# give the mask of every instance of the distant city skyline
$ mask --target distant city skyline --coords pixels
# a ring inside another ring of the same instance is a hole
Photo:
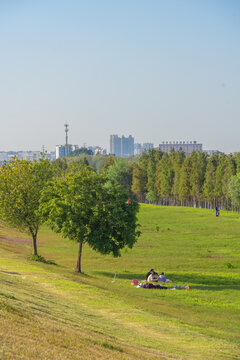
[[[239,65],[240,61],[240,0],[206,0],[196,1],[188,0],[150,1],[128,0],[117,1],[101,0],[78,1],[74,0],[64,1],[58,0],[33,2],[23,1],[5,1],[0,3],[0,45],[1,49],[0,70],[0,117],[1,121],[0,142],[0,151],[17,150],[39,150],[44,145],[48,151],[53,151],[56,145],[64,142],[63,123],[70,124],[69,141],[73,144],[99,145],[109,150],[109,134],[132,134],[138,143],[152,142],[156,146],[162,141],[195,139],[203,144],[205,149],[218,149],[226,153],[240,151],[240,107],[239,103],[240,83]]]
[[[140,145],[144,150],[148,150],[151,148],[155,148],[160,147],[164,144],[178,144],[178,148],[182,144],[187,144],[198,143],[197,141],[189,140],[162,140],[155,144],[151,142],[147,142],[139,143],[135,138],[128,134],[126,138],[123,134],[119,139],[120,140],[124,137],[125,141],[132,137],[133,141],[133,148],[135,153],[135,145]],[[66,155],[69,155],[69,151],[73,151],[79,148],[84,147],[92,149],[105,149],[107,154],[113,154],[113,151],[111,151],[111,136],[115,136],[118,137],[118,134],[114,135],[110,135],[110,145],[106,147],[101,146],[101,144],[87,144],[86,142],[82,144],[67,144],[67,147],[70,147],[72,149],[67,151]],[[41,149],[29,149],[25,150],[21,149],[15,149],[13,148],[5,150],[0,149],[0,153],[4,153],[4,152],[8,153],[12,152],[27,153],[27,152],[38,153],[45,151],[49,153],[57,151],[57,148],[66,146],[63,140],[62,144],[58,144],[51,150],[47,149],[45,145],[42,146]],[[215,149],[212,147],[207,147],[201,144],[201,150],[222,150],[220,149]],[[120,155],[121,150],[119,150]],[[71,138],[70,141],[71,143]]]
[[[14,157],[16,157],[19,159],[34,161],[32,160],[40,160],[38,159],[42,158],[42,151],[33,151],[29,150],[31,151],[0,151],[0,165],[4,163],[5,161],[8,162]],[[54,152],[50,152],[46,153],[45,151],[45,157],[50,160],[55,160],[56,156],[55,155],[55,150]]]
[[[109,151],[105,148],[96,144],[88,145],[84,142],[83,145],[75,144],[76,145],[70,144],[68,140],[69,124],[65,123],[64,125],[65,139],[65,143],[56,145],[54,151],[50,151],[43,145],[41,150],[14,150],[12,149],[5,151],[0,150],[0,159],[8,161],[12,156],[11,152],[16,154],[19,158],[34,159],[36,154],[38,158],[43,151],[49,154],[55,152],[55,159],[70,155],[71,152],[80,148],[85,147],[92,150],[93,154],[101,153],[105,155],[108,154],[123,157],[127,157],[135,155],[141,155],[143,151],[147,151],[151,148],[158,148],[162,151],[170,152],[172,148],[176,151],[181,149],[186,153],[191,153],[191,151],[204,151],[209,153],[221,153],[220,149],[207,148],[203,149],[203,144],[199,144],[196,140],[177,140],[171,141],[167,140],[159,142],[156,146],[154,143],[139,143],[134,141],[135,139],[130,135],[120,137],[118,134],[110,135]]]

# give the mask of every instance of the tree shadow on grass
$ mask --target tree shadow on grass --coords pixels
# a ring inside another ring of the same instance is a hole
[[[45,264],[59,266],[55,261],[51,260],[46,260],[43,256],[30,254],[28,256],[28,260],[33,261],[40,262]]]
[[[210,286],[204,285],[202,286],[198,285],[194,285],[190,287],[192,288],[191,289],[199,290],[203,291],[207,290],[218,291],[224,291],[229,290],[227,291],[234,290],[239,290],[240,292],[240,285],[222,285]]]
[[[76,277],[79,277],[83,279],[86,278],[86,279],[89,278],[89,279],[94,278],[93,276],[88,274],[89,273],[82,272],[80,273],[75,270],[72,272],[75,276],[76,274]]]
[[[23,275],[17,272],[12,272],[0,270],[0,272],[13,275]]]
[[[214,275],[198,274],[194,273],[182,274],[169,273],[168,275],[167,273],[167,277],[173,281],[171,282],[185,282],[194,284],[215,286],[219,289],[219,286],[239,286],[239,281],[238,279],[228,278],[230,277],[226,276],[227,277]]]

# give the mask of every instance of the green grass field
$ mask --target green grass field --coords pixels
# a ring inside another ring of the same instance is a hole
[[[123,250],[121,259],[99,255],[84,245],[82,266],[84,274],[79,275],[74,272],[77,254],[77,244],[63,239],[44,227],[39,235],[39,254],[50,260],[54,260],[57,265],[51,265],[30,261],[26,256],[32,252],[30,238],[26,235],[6,228],[2,225],[0,229],[0,360],[23,359],[84,359],[182,359],[195,360],[240,359],[240,228],[240,216],[235,213],[222,211],[220,217],[216,218],[213,210],[172,207],[160,207],[149,205],[141,205],[139,216],[142,235],[133,249]],[[141,289],[131,286],[131,279],[142,279],[152,266],[158,273],[163,271],[172,282],[167,286],[190,284],[190,290],[159,290]],[[112,282],[116,271],[116,281]]]

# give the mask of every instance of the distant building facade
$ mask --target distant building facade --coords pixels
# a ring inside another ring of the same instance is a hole
[[[77,145],[72,145],[68,144],[68,138],[69,126],[66,122],[64,125],[65,129],[65,145],[56,145],[56,159],[66,156],[70,155],[71,152],[76,150],[80,147]]]
[[[214,154],[220,155],[224,153],[222,152],[221,152],[218,150],[204,150],[204,153],[206,153],[210,156],[212,156]]]
[[[134,155],[141,155],[142,153],[142,145],[139,143],[135,143],[134,146]]]
[[[11,161],[12,158],[15,157],[21,160],[27,160],[31,161],[38,160],[43,157],[43,152],[41,151],[34,151],[28,150],[30,151],[0,151],[0,164]],[[45,159],[46,158],[50,160],[50,161],[55,160],[55,152],[44,152]]]
[[[126,158],[134,155],[134,139],[130,134],[128,137],[122,136],[121,138],[116,135],[110,135],[110,154],[116,155],[117,156]]]
[[[154,148],[154,144],[152,143],[143,143],[142,147],[143,149],[143,151],[148,151],[150,149]]]
[[[152,143],[147,143],[139,144],[141,143],[138,143],[134,144],[134,155],[141,155],[144,151],[148,152],[150,148],[151,149],[154,148],[154,144]]]
[[[110,154],[115,154],[113,155],[121,157],[121,138],[116,135],[110,135]]]
[[[165,141],[167,142],[162,142],[162,144],[159,144],[159,150],[163,152],[167,152],[169,154],[172,149],[176,151],[180,151],[181,150],[187,154],[187,155],[191,154],[192,151],[202,151],[202,144],[197,143],[197,141],[192,141],[188,142],[184,141],[177,141],[171,142]]]
[[[107,155],[107,150],[102,147],[98,146],[89,146],[88,149],[91,150],[94,155],[98,155],[99,154],[103,155]]]
[[[121,141],[121,156],[125,158],[129,157],[134,155],[134,139],[131,135],[128,137],[122,136]]]
[[[72,145],[69,144],[65,145],[56,145],[56,159],[66,156],[70,155],[71,152],[78,149],[79,148],[78,145]]]

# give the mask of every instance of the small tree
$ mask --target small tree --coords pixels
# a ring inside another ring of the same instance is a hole
[[[113,182],[117,183],[127,189],[130,196],[131,191],[132,177],[132,167],[127,164],[122,160],[124,159],[119,158],[115,160],[115,161],[112,165],[108,167],[107,174],[107,178]]]
[[[111,253],[115,256],[120,256],[120,249],[126,246],[132,247],[140,233],[137,229],[136,216],[138,209],[138,204],[132,201],[128,201],[127,191],[117,184],[106,180],[103,176],[97,174],[89,168],[86,167],[78,173],[67,174],[65,178],[56,178],[44,191],[41,200],[41,205],[40,210],[46,219],[52,230],[58,233],[62,233],[63,237],[68,238],[79,243],[79,248],[77,262],[76,271],[81,273],[81,267],[82,245],[86,243],[95,250],[103,254],[107,254]]]
[[[157,190],[153,191],[149,191],[146,195],[146,201],[147,199],[150,203],[157,204],[158,200],[158,197]]]
[[[46,159],[42,159],[33,162],[14,158],[8,163],[4,163],[0,170],[0,210],[1,218],[11,226],[21,230],[29,232],[31,234],[33,242],[34,255],[38,255],[37,248],[37,236],[39,228],[42,222],[42,217],[37,212],[39,205],[40,194],[46,183],[50,179],[52,174],[49,161]]]

